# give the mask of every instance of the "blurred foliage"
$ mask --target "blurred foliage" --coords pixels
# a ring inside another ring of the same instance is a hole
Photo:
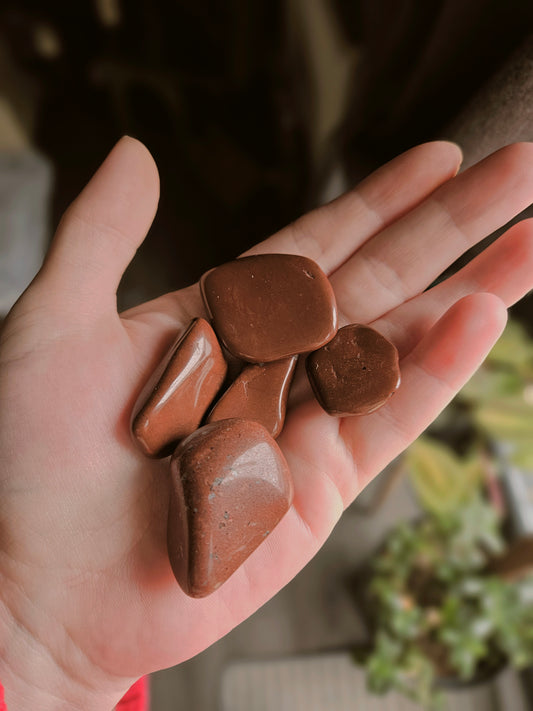
[[[436,684],[438,678],[474,679],[485,671],[497,670],[504,661],[519,669],[533,663],[533,574],[518,580],[509,580],[490,573],[488,566],[491,560],[505,551],[505,544],[500,531],[500,520],[495,510],[477,492],[453,508],[440,510],[431,503],[429,511],[418,524],[402,523],[388,536],[385,547],[375,559],[369,591],[375,628],[373,649],[365,661],[369,688],[378,694],[395,688],[428,709],[437,709],[443,701]]]
[[[533,471],[533,341],[525,329],[519,322],[511,320],[499,340],[491,351],[484,364],[464,387],[456,399],[458,407],[465,409],[471,418],[473,424],[481,438],[498,442],[504,445],[511,460],[520,467]]]
[[[374,624],[373,647],[365,662],[369,688],[379,694],[395,688],[428,709],[440,709],[443,699],[437,683],[441,679],[473,680],[507,662],[518,669],[533,664],[533,573],[514,578],[496,572],[495,560],[504,560],[508,548],[501,532],[502,521],[499,511],[483,497],[486,484],[502,450],[516,464],[533,471],[533,342],[521,324],[511,321],[483,365],[427,433],[414,442],[405,454],[405,466],[424,514],[421,521],[400,523],[389,535],[383,549],[373,561],[369,597]]]
[[[483,462],[478,449],[473,449],[465,456],[460,456],[448,445],[438,440],[423,435],[411,445],[406,453],[406,466],[419,499],[424,509],[437,513],[453,512],[460,504],[469,501],[479,488],[484,476]]]
[[[516,320],[510,320],[502,335],[483,364],[431,426],[423,437],[429,436],[449,445],[464,458],[477,459],[483,467],[488,459],[493,461],[501,454],[514,464],[526,470],[533,470],[533,340],[521,323]],[[423,450],[413,454],[414,461],[423,455]]]

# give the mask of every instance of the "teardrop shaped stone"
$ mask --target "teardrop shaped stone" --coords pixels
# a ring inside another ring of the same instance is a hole
[[[291,357],[269,363],[247,365],[214,406],[207,418],[208,423],[236,417],[252,420],[259,422],[268,430],[272,437],[276,438],[282,430],[285,418],[287,399],[298,356]]]
[[[306,366],[309,379],[316,397],[323,408],[331,415],[342,416],[367,414],[384,405],[400,384],[400,374],[398,352],[395,346],[377,331],[368,326],[353,324],[341,328],[330,342],[307,357]]]
[[[327,276],[315,262],[303,256],[279,254],[265,254],[244,257],[222,265],[206,273],[201,280],[202,292],[206,306],[212,318],[215,331],[228,350],[243,360],[256,363],[268,362],[316,349],[328,342],[337,331],[337,311],[335,297]]]
[[[186,331],[178,337],[143,389],[136,405],[132,422],[132,431],[134,439],[145,454],[152,457],[159,457],[171,454],[177,442],[190,434],[197,428],[223,383],[228,368],[214,330],[205,319],[198,318],[193,320]]]
[[[279,447],[263,426],[256,422],[242,419],[229,419],[206,425],[194,432],[178,446],[171,460],[171,487],[167,542],[169,557],[175,577],[182,588],[191,597],[202,597],[211,593],[224,583],[264,540],[288,510],[292,502],[293,488],[289,468]]]

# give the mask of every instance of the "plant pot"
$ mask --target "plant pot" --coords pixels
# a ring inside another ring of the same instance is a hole
[[[474,676],[470,679],[465,680],[455,676],[437,676],[435,682],[436,686],[444,690],[459,690],[471,688],[491,682],[507,667],[507,659],[502,658],[493,663],[481,665]]]
[[[447,613],[447,607],[442,607],[447,594],[442,582],[435,578],[431,567],[410,568],[406,584],[396,590],[396,603],[387,598],[386,607],[382,609],[383,599],[374,595],[379,594],[380,586],[374,590],[370,587],[374,577],[372,561],[382,554],[387,546],[385,541],[367,562],[348,577],[345,583],[367,627],[367,643],[354,650],[354,658],[368,668],[369,680],[374,679],[379,683],[370,682],[377,693],[394,687],[387,686],[387,672],[380,678],[382,671],[376,671],[387,667],[405,670],[404,680],[409,678],[409,669],[415,674],[411,679],[420,678],[423,697],[429,703],[431,687],[435,691],[465,691],[476,688],[476,693],[484,694],[480,687],[490,684],[507,666],[507,658],[493,648],[478,665],[473,675],[467,679],[459,678],[451,664],[449,646],[440,640]],[[409,616],[411,610],[424,610],[424,626],[413,628],[413,637],[409,637],[408,627],[396,627],[395,616],[389,617],[387,611],[392,603],[392,610],[406,610]],[[414,518],[410,525],[411,530],[420,527],[426,518]],[[410,648],[417,648],[416,657],[411,657]],[[396,651],[391,651],[391,644],[397,644]],[[432,623],[431,614],[437,615]],[[433,679],[430,671],[424,665],[433,670]],[[411,666],[416,658],[416,667]]]

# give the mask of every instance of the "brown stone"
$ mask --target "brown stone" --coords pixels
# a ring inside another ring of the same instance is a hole
[[[293,493],[292,481],[286,461],[279,447],[263,426],[256,422],[242,419],[229,419],[206,425],[196,431],[178,446],[171,460],[171,489],[168,525],[168,552],[174,575],[184,591],[192,597],[202,597],[211,593],[224,583],[262,542],[289,509]]]
[[[266,254],[244,257],[222,265],[206,273],[201,280],[202,292],[206,306],[212,318],[215,331],[230,352],[243,360],[256,363],[275,361],[293,355],[314,350],[328,342],[337,331],[337,311],[334,293],[326,275],[316,263],[306,257],[280,254]]]
[[[285,418],[287,399],[297,360],[297,356],[292,356],[281,360],[263,364],[254,364],[246,366],[216,404],[208,416],[207,422],[213,422],[230,418],[238,417],[259,422],[268,430],[272,437],[277,437],[282,430]]]
[[[192,433],[199,425],[221,386],[226,374],[227,366],[214,331],[205,319],[199,318],[193,320],[189,327],[174,343],[144,388],[138,400],[132,421],[132,432],[135,440],[145,454],[152,457],[158,457],[170,454],[178,441]]]
[[[309,355],[306,361],[306,366],[310,382],[319,403],[331,415],[342,416],[367,414],[382,406],[399,387],[400,377],[398,354],[396,347],[378,332],[367,326],[354,324],[340,328],[335,337],[326,345]]]

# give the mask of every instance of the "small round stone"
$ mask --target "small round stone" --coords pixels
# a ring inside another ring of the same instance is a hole
[[[328,414],[337,416],[364,415],[374,411],[386,403],[399,386],[400,382],[399,358],[397,348],[376,330],[364,325],[353,324],[341,328],[330,342],[307,357],[306,368],[311,385],[318,401]]]

